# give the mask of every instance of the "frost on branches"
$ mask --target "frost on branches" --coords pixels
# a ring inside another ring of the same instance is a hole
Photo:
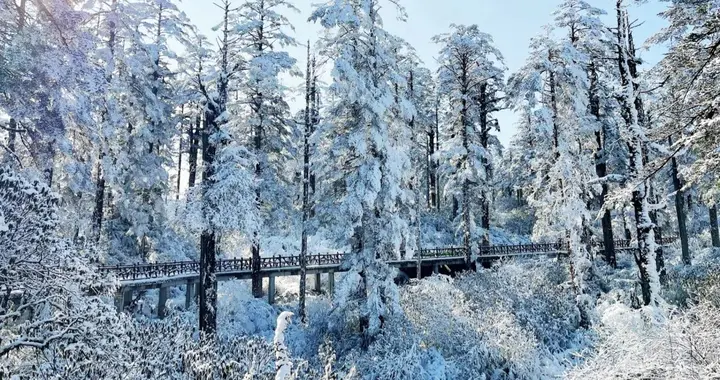
[[[489,242],[488,231],[478,234],[475,224],[475,216],[490,212],[485,203],[489,202],[491,170],[490,163],[491,158],[488,148],[488,133],[492,126],[490,113],[495,110],[493,98],[504,88],[504,66],[502,54],[494,47],[492,37],[480,31],[477,25],[468,26],[452,25],[453,31],[448,34],[436,36],[433,41],[441,45],[439,59],[438,90],[448,98],[450,108],[446,114],[447,134],[437,155],[442,164],[440,169],[447,179],[444,191],[445,197],[451,199],[460,205],[460,214],[456,223],[463,236],[462,241],[466,251],[466,262],[470,265],[472,252],[478,252],[476,242],[482,237],[486,246]],[[478,198],[481,204],[475,205]]]
[[[4,225],[0,232],[0,244],[3,248],[0,252],[0,354],[3,358],[0,368],[0,376],[21,373],[31,369],[36,359],[42,364],[42,355],[53,351],[56,346],[65,346],[58,360],[70,358],[92,348],[91,340],[110,333],[109,329],[116,323],[112,306],[100,297],[85,294],[101,284],[100,279],[87,264],[87,259],[82,251],[77,250],[58,236],[57,231],[58,220],[57,215],[58,197],[49,190],[44,181],[25,172],[17,172],[0,167],[0,212]]]
[[[406,114],[399,120],[394,116],[398,114],[397,105],[406,103],[395,101],[398,95],[392,83],[401,82],[406,76],[398,71],[397,53],[401,42],[383,29],[380,14],[381,2],[377,0],[335,0],[317,6],[310,19],[320,23],[326,32],[320,43],[322,53],[335,57],[329,93],[332,102],[327,108],[327,119],[318,127],[328,142],[322,154],[325,165],[320,176],[326,185],[322,187],[331,201],[318,205],[318,212],[337,238],[343,245],[350,239],[352,252],[345,264],[349,270],[336,291],[338,304],[336,312],[342,320],[354,320],[365,337],[369,338],[378,334],[386,318],[397,311],[397,289],[393,282],[394,272],[384,261],[396,257],[403,240],[408,244],[415,244],[415,239],[407,239],[409,222],[399,211],[404,204],[411,204],[415,201],[406,185],[410,182],[408,142],[397,138],[404,133]],[[402,107],[401,111],[410,112],[410,107]]]

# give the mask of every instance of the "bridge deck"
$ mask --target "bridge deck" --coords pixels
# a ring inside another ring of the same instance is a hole
[[[144,288],[153,288],[163,286],[175,286],[198,281],[200,265],[197,261],[174,262],[105,266],[99,268],[101,273],[115,275],[123,287]],[[300,275],[300,256],[283,256],[281,257],[263,257],[257,264],[250,258],[216,260],[216,275],[219,282],[237,279],[251,279],[254,263],[262,277]],[[543,256],[555,256],[567,254],[567,246],[564,242],[550,243],[511,245],[501,245],[482,247],[479,255],[474,258],[480,264],[493,262],[505,258]],[[422,267],[450,265],[464,265],[466,249],[459,247],[444,248],[426,249],[420,251]],[[345,257],[343,253],[307,255],[307,273],[312,274],[344,271],[342,265]],[[400,269],[417,267],[417,258],[387,261],[389,265]],[[617,251],[637,249],[627,240],[619,240],[614,243]],[[669,244],[674,238],[662,239],[661,244]],[[600,252],[604,248],[602,243],[594,243]]]

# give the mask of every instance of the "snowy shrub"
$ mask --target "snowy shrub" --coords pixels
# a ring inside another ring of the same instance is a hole
[[[436,349],[424,346],[417,333],[404,317],[398,316],[387,321],[385,327],[376,337],[366,350],[357,347],[348,352],[341,358],[338,372],[352,378],[349,374],[355,371],[358,377],[364,379],[390,379],[394,380],[435,379],[449,379],[447,366],[444,359]]]
[[[551,260],[530,260],[505,263],[477,273],[463,276],[456,280],[456,285],[463,293],[465,297],[481,307],[477,312],[489,313],[488,317],[493,318],[491,314],[505,310],[510,312],[521,327],[532,333],[536,340],[552,352],[560,352],[572,347],[578,337],[576,333],[579,321],[579,315],[574,298],[574,293],[568,283],[567,264]]]
[[[132,319],[124,314],[107,313],[95,322],[106,329],[95,328],[70,343],[52,344],[42,350],[39,355],[25,357],[23,364],[3,373],[21,374],[33,378],[56,379],[155,379],[159,378],[178,379],[245,379],[247,375],[259,379],[271,379],[274,375],[272,345],[263,339],[238,337],[220,340],[199,338],[194,326],[188,320],[178,316],[164,320]],[[7,369],[0,366],[0,375]]]
[[[710,251],[702,260],[697,260],[695,264],[690,266],[680,264],[666,268],[667,276],[667,282],[664,287],[663,297],[670,304],[684,308],[696,302],[700,299],[705,298],[716,305],[720,305],[720,299],[715,298],[720,292],[717,291],[720,284],[720,260],[708,248],[702,251]]]
[[[402,305],[408,318],[412,323],[424,346],[437,349],[448,362],[450,378],[526,378],[538,373],[538,343],[531,331],[523,328],[515,319],[511,311],[503,308],[498,304],[476,304],[459,289],[455,281],[445,276],[436,276],[403,288]]]
[[[603,324],[599,331],[600,341],[593,354],[589,356],[583,364],[569,371],[566,375],[568,379],[644,378],[651,379],[707,379],[720,377],[720,321],[717,317],[720,310],[717,306],[705,302],[686,311],[671,315],[667,320],[657,321],[644,310],[633,310],[622,304],[616,303],[603,307]]]
[[[79,250],[59,238],[56,230],[58,221],[56,211],[57,199],[44,184],[28,180],[25,175],[0,169],[0,257],[0,357],[7,358],[0,363],[0,377],[9,373],[23,373],[27,370],[45,370],[48,364],[40,365],[29,364],[51,347],[60,347],[81,352],[91,349],[106,334],[110,334],[116,322],[112,306],[104,301],[102,297],[93,295],[112,288],[102,284],[99,278],[87,265],[87,252]],[[82,354],[73,359],[82,360]]]

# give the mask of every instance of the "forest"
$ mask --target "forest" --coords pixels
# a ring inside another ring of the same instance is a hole
[[[647,1],[542,0],[550,21],[521,49],[526,59],[518,70],[508,68],[503,53],[483,24],[450,24],[431,40],[434,63],[424,62],[416,47],[391,32],[384,21],[395,20],[411,31],[420,27],[399,0],[316,0],[307,15],[295,7],[308,0],[182,0],[213,9],[213,35],[205,35],[177,0],[0,0],[0,380],[43,379],[612,379],[719,379],[720,375],[720,233],[718,222],[720,151],[720,3],[716,0],[662,0],[661,26],[645,41],[637,36]],[[320,32],[309,41],[299,41],[293,22],[299,15]],[[663,49],[659,62],[646,63],[641,52],[651,48]],[[504,145],[497,135],[514,129],[512,140]],[[501,112],[513,113],[513,125],[502,124]],[[510,14],[499,14],[507,24],[521,23]]]

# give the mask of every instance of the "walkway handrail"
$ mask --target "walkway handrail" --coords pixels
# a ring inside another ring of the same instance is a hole
[[[170,262],[131,264],[98,267],[99,272],[106,275],[113,273],[122,281],[132,280],[151,279],[199,273],[200,265],[198,261],[174,261]],[[533,255],[541,255],[564,252],[568,252],[568,243],[564,241],[559,242],[503,245],[480,246],[478,257],[498,257],[522,254]],[[235,258],[216,260],[216,269],[218,273],[244,272],[253,270],[253,258]],[[260,269],[276,269],[300,267],[300,255],[260,257]],[[450,247],[448,248],[438,248],[424,249],[420,251],[421,259],[456,258],[464,258],[466,251],[464,247]],[[327,253],[307,256],[307,266],[339,265],[344,261],[345,253]],[[616,249],[625,249],[632,248],[632,240],[623,240],[614,241]],[[659,240],[660,245],[666,245],[676,241],[677,237],[667,237]],[[604,248],[604,243],[595,241],[593,244],[601,250]],[[412,258],[407,262],[415,262],[416,259]]]

